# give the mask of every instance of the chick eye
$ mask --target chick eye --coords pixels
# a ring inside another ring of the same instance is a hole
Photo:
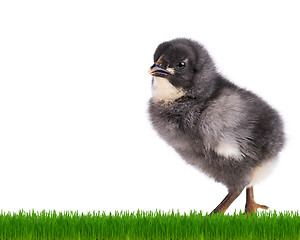
[[[179,61],[181,62],[178,62],[176,66],[178,67],[176,68],[183,69],[186,67],[186,63],[183,61]]]

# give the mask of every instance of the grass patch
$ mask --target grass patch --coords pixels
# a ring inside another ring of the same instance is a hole
[[[159,240],[182,239],[186,240],[195,239],[244,239],[300,239],[300,217],[298,212],[265,212],[249,216],[240,214],[228,215],[223,216],[218,214],[211,217],[194,211],[187,214],[180,214],[173,211],[168,213],[160,212],[162,211],[150,212],[138,211],[134,213],[125,211],[106,214],[105,212],[96,212],[85,214],[80,214],[77,212],[65,212],[47,211],[37,212],[33,211],[27,212],[21,211],[18,213],[6,213],[2,211],[0,215],[0,240],[20,240],[67,239],[77,240],[82,239],[115,240],[143,240],[148,239]]]

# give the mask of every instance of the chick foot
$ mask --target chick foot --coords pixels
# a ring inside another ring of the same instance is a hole
[[[256,213],[257,209],[260,208],[267,210],[270,207],[268,207],[264,205],[257,204],[254,200],[253,189],[253,187],[248,187],[246,190],[246,198],[245,213],[243,214],[251,214],[251,216],[253,212]]]
[[[241,193],[241,191],[229,191],[228,195],[224,198],[222,202],[212,211],[210,215],[218,213],[224,214],[225,212],[232,203]]]

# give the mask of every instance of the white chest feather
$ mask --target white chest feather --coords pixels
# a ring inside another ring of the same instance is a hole
[[[158,77],[154,77],[153,81],[152,90],[152,95],[154,99],[154,100],[158,101],[171,102],[176,100],[184,95],[184,90],[183,92],[182,88],[177,88],[172,85],[166,78]]]
[[[234,139],[226,139],[219,142],[219,143],[214,149],[215,152],[219,155],[226,158],[230,158],[234,159],[239,160],[243,157],[243,155],[240,151],[239,147],[237,143]]]

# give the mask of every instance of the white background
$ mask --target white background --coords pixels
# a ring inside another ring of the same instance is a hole
[[[288,144],[280,156],[280,162],[271,175],[254,188],[256,201],[279,211],[300,209],[299,184],[299,133],[299,104],[300,8],[295,1],[132,1],[55,1],[1,1],[0,6],[0,209],[6,211],[31,210],[77,210],[81,212],[93,211],[138,210],[173,209],[188,212],[192,210],[210,212],[227,195],[227,189],[187,164],[165,143],[157,135],[148,121],[147,103],[151,95],[151,77],[147,72],[153,61],[153,54],[158,44],[176,37],[190,37],[204,44],[213,57],[219,70],[235,83],[260,95],[279,111],[284,118]],[[244,209],[245,197],[244,191],[230,208],[228,213]]]

